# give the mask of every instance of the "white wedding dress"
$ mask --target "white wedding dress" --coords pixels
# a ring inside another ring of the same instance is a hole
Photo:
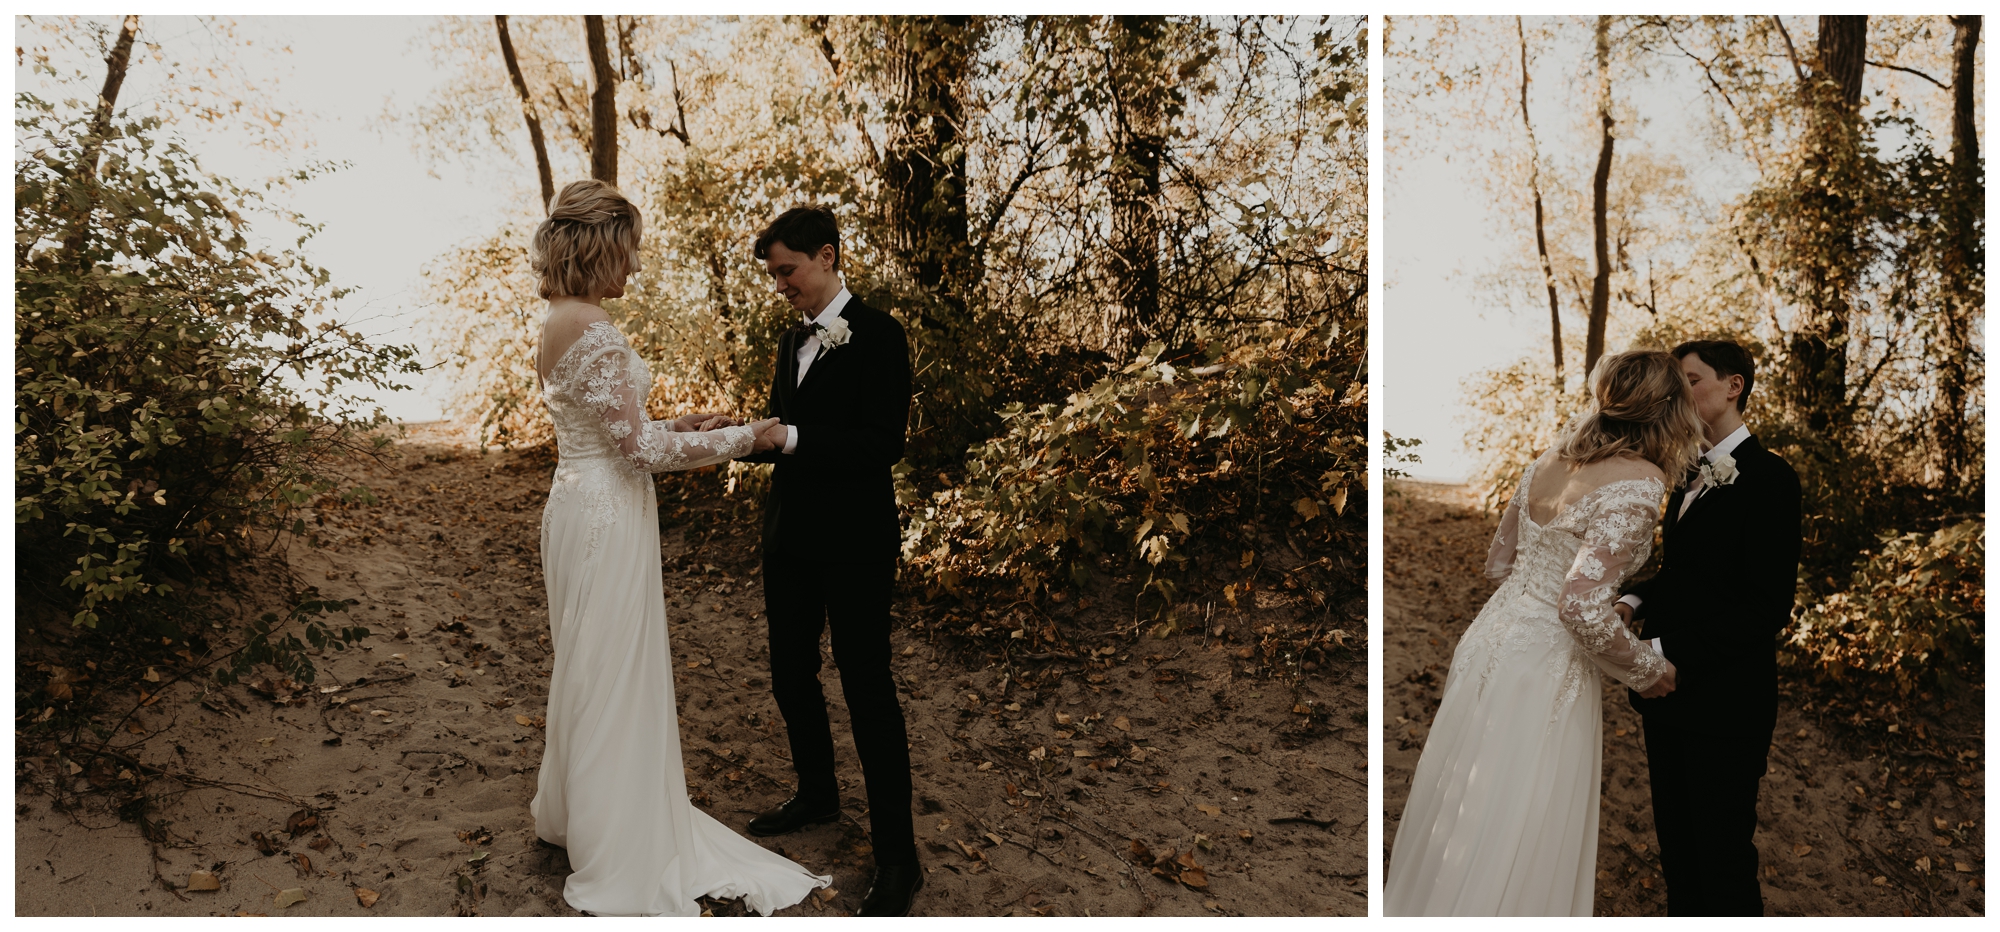
[[[552,367],[542,393],[554,423],[560,457],[544,512],[541,541],[554,652],[546,720],[546,746],[531,810],[540,838],[566,848],[572,869],[563,893],[571,907],[602,915],[699,915],[698,895],[745,899],[747,906],[765,916],[832,882],[735,833],[690,803],[685,785],[662,584],[661,553],[652,473],[717,464],[750,451],[754,439],[750,427],[676,433],[668,422],[648,421],[642,404],[652,379],[647,367],[610,323],[594,322]]]
[[[1489,551],[1487,575],[1505,580],[1466,631],[1454,654],[1439,709],[1418,763],[1392,850],[1385,891],[1386,916],[1592,915],[1603,739],[1599,669],[1640,690],[1664,675],[1664,660],[1621,623],[1611,609],[1621,582],[1646,561],[1665,491],[1655,479],[1615,480],[1590,491],[1541,525],[1528,512],[1528,493],[1538,463],[1526,469]]]

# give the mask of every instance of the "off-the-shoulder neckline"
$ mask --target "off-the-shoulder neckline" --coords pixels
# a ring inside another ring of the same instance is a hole
[[[1522,486],[1522,501],[1520,518],[1540,529],[1545,529],[1558,521],[1567,513],[1586,501],[1608,489],[1629,484],[1654,485],[1664,492],[1665,484],[1661,479],[1650,477],[1614,480],[1592,489],[1560,509],[1546,522],[1536,521],[1532,516],[1532,506],[1527,494],[1537,463],[1532,461],[1524,474]]]
[[[614,336],[623,336],[609,321],[594,321],[585,327],[584,332],[563,351],[550,366],[547,375],[541,376],[545,384],[553,381],[553,377],[560,369],[564,361],[580,346],[584,344],[591,331],[601,328],[611,331]]]

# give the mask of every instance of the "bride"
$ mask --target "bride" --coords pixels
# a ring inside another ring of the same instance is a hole
[[[785,436],[776,419],[699,431],[730,419],[697,413],[671,422],[647,420],[643,406],[652,382],[649,370],[602,311],[601,299],[623,296],[625,279],[637,269],[641,219],[635,207],[610,185],[595,180],[568,184],[533,237],[529,260],[549,305],[536,365],[561,454],[543,517],[541,545],[555,654],[548,699],[546,747],[531,808],[539,838],[566,848],[571,866],[563,896],[575,909],[614,915],[699,915],[699,895],[742,899],[765,916],[832,882],[740,836],[691,804],[685,787],[665,612],[653,473],[696,468],[771,448]]]
[[[1596,867],[1602,740],[1600,669],[1650,698],[1674,690],[1675,667],[1623,625],[1611,609],[1621,583],[1646,561],[1669,477],[1680,477],[1695,461],[1703,429],[1679,365],[1669,353],[1647,351],[1608,355],[1598,363],[1595,382],[1596,410],[1571,422],[1557,446],[1527,467],[1490,547],[1486,575],[1504,581],[1465,632],[1455,652],[1437,715],[1420,758],[1395,840],[1385,890],[1386,915],[1591,915]]]

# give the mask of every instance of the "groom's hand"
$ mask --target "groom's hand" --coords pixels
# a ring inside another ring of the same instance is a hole
[[[769,418],[749,425],[755,433],[751,455],[764,453],[774,449],[782,448],[786,437],[785,429],[779,418]]]
[[[1620,602],[1614,603],[1613,608],[1614,612],[1622,623],[1629,627],[1633,618],[1633,611],[1630,603]]]

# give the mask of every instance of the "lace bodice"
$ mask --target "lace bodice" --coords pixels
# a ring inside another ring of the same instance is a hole
[[[561,457],[564,461],[598,459],[621,453],[634,469],[647,473],[690,469],[732,459],[750,452],[755,437],[748,426],[697,432],[676,432],[671,422],[648,420],[642,404],[652,382],[649,369],[614,326],[601,321],[590,324],[581,337],[552,366],[542,392],[552,416]]]
[[[1588,659],[1629,687],[1643,690],[1658,680],[1666,670],[1664,659],[1638,638],[1618,618],[1612,607],[1622,583],[1646,561],[1660,513],[1665,484],[1654,478],[1612,481],[1592,490],[1557,513],[1546,526],[1537,524],[1528,512],[1527,497],[1536,467],[1531,464],[1523,475],[1488,552],[1487,574],[1506,581],[1480,619],[1487,626],[1486,637],[1502,638],[1512,622],[1524,623],[1524,632],[1551,614]],[[1520,606],[1546,606],[1521,612]]]
[[[642,404],[652,382],[649,369],[612,324],[595,321],[552,366],[541,392],[556,431],[559,459],[544,512],[545,544],[549,517],[556,509],[581,508],[588,517],[589,534],[584,551],[585,558],[596,555],[602,530],[617,520],[622,508],[651,522],[655,505],[649,473],[691,469],[726,461],[752,451],[753,430],[746,425],[711,431],[675,431],[672,422],[648,420]]]

